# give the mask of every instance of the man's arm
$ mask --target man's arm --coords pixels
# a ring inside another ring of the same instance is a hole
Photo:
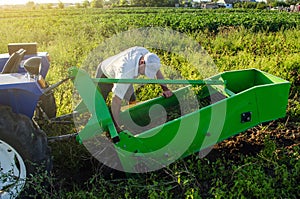
[[[122,130],[119,126],[119,116],[121,107],[122,99],[121,100],[118,96],[114,95],[112,99],[112,103],[111,108],[113,120],[117,131],[118,132],[122,131]]]
[[[171,90],[166,86],[168,85],[162,84],[161,83],[161,87],[163,91],[163,96],[167,98],[172,96],[173,94]],[[160,70],[159,69],[156,75],[157,79],[164,79],[164,77]]]

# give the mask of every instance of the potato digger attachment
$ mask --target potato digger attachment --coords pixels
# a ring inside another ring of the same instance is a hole
[[[179,159],[201,151],[209,152],[210,147],[220,142],[259,124],[284,117],[286,113],[290,83],[280,78],[256,69],[237,70],[224,72],[203,80],[167,80],[145,79],[115,79],[91,78],[87,72],[75,67],[70,68],[68,77],[50,86],[45,80],[50,64],[48,52],[37,52],[36,44],[10,44],[12,54],[0,54],[0,190],[0,198],[13,198],[18,196],[25,186],[27,177],[35,174],[39,167],[44,166],[45,170],[50,171],[52,167],[51,151],[47,142],[67,139],[76,137],[79,143],[83,144],[94,157],[110,168],[130,173],[148,172],[160,169]],[[169,98],[158,97],[145,101],[121,111],[120,120],[124,130],[117,133],[109,107],[106,103],[98,87],[98,82],[105,83],[160,84],[176,84],[184,86],[173,90],[173,96]],[[53,91],[57,87],[71,79],[77,92],[74,96],[78,104],[72,113],[56,117],[56,105]],[[54,123],[76,123],[77,133],[66,134],[58,136],[50,137],[39,127],[38,120]]]
[[[116,79],[92,78],[83,70],[74,67],[70,69],[69,75],[82,100],[75,109],[74,113],[78,115],[89,112],[90,117],[78,133],[77,140],[85,145],[93,156],[108,166],[118,170],[133,173],[153,171],[164,167],[179,159],[209,148],[220,142],[259,124],[285,117],[287,107],[290,83],[278,77],[256,69],[237,70],[224,72],[203,80],[166,80],[144,79]],[[97,82],[108,83],[157,84],[182,84],[186,86],[174,91],[174,95],[170,98],[158,97],[141,103],[122,111],[120,117],[125,130],[119,133],[116,130],[110,111],[97,86]],[[175,109],[178,114],[174,114]]]
[[[115,79],[91,78],[87,72],[75,67],[70,68],[68,77],[50,86],[45,80],[50,67],[50,61],[48,52],[37,52],[37,43],[14,43],[8,45],[8,53],[0,54],[0,198],[14,198],[18,196],[25,186],[27,177],[36,174],[40,167],[47,171],[51,171],[52,165],[51,151],[48,142],[62,140],[76,137],[79,143],[83,144],[94,157],[110,168],[130,173],[148,172],[160,169],[172,163],[177,160],[198,152],[208,152],[213,145],[259,124],[280,118],[285,117],[288,100],[290,86],[289,82],[268,73],[255,69],[229,71],[218,74],[203,80],[167,80],[145,79]],[[145,101],[121,111],[120,120],[124,130],[117,133],[109,107],[105,101],[98,87],[98,82],[105,83],[160,84],[177,84],[180,89],[173,89],[173,96],[169,98],[158,97]],[[56,103],[53,91],[58,86],[71,79],[77,92],[73,94],[77,105],[72,113],[56,117]],[[74,122],[78,132],[51,137],[40,128],[38,121],[63,124]]]

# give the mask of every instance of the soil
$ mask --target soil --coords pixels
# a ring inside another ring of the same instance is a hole
[[[300,147],[300,124],[295,122],[288,122],[288,119],[282,119],[280,120],[274,121],[255,127],[223,141],[215,145],[212,150],[207,157],[212,160],[214,160],[222,156],[228,159],[238,159],[241,155],[245,155],[252,156],[257,154],[265,147],[265,143],[266,139],[273,140],[278,148],[282,148],[286,149],[289,153],[293,153],[296,146]],[[281,125],[284,124],[284,126]]]
[[[205,157],[211,161],[215,161],[220,158],[227,160],[239,161],[243,156],[254,156],[260,153],[265,147],[268,140],[274,141],[277,147],[276,150],[283,150],[288,153],[293,153],[300,148],[300,125],[299,121],[289,121],[289,117],[280,119],[259,125],[246,131],[225,140],[213,146],[213,147]],[[95,174],[96,171],[102,170],[98,164],[100,163],[98,162],[91,157],[84,160],[86,161],[79,160],[81,165],[79,170],[71,172],[65,170],[62,172],[60,165],[55,169],[56,177],[59,178],[70,177],[72,181],[80,186],[82,184]],[[176,107],[171,107],[173,108],[168,115],[168,120],[174,119],[173,116],[178,117],[179,113],[175,111]],[[111,173],[117,178],[124,175],[117,172]],[[200,104],[202,108],[208,104]]]

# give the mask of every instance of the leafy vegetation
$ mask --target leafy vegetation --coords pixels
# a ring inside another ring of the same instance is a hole
[[[286,117],[269,123],[257,126],[214,146],[213,150],[203,158],[197,154],[178,161],[161,170],[145,174],[127,174],[116,172],[106,175],[101,164],[94,160],[84,147],[72,140],[51,144],[54,162],[53,172],[50,176],[46,175],[33,176],[26,185],[34,188],[35,192],[30,191],[23,194],[33,197],[42,196],[47,198],[214,198],[296,198],[300,195],[299,191],[300,153],[299,147],[300,127],[300,45],[299,14],[262,11],[227,10],[207,11],[188,9],[146,9],[142,9],[85,9],[51,10],[4,10],[0,12],[1,22],[0,32],[2,36],[0,43],[0,53],[7,53],[7,44],[13,42],[37,42],[39,51],[48,51],[51,57],[51,68],[46,80],[52,84],[67,76],[67,69],[72,66],[81,66],[90,52],[106,39],[117,33],[141,27],[148,27],[153,26],[168,27],[186,34],[202,45],[213,59],[219,71],[249,68],[257,68],[288,80],[292,83]],[[55,95],[59,110],[58,114],[68,113],[72,111],[72,94],[73,88],[71,84],[64,84],[56,90]],[[50,125],[46,123],[41,126],[50,135],[57,135],[75,132],[73,125]],[[182,66],[188,69],[188,65],[175,56],[169,57],[161,52],[162,62],[171,64],[175,67]],[[144,99],[145,94],[150,95],[140,88],[138,95],[139,99]],[[187,78],[194,78],[191,73],[185,72]],[[152,88],[156,96],[159,88]],[[46,187],[43,182],[48,182]]]

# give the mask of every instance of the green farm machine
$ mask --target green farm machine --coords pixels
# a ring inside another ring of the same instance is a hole
[[[59,120],[62,116],[56,117],[56,107],[53,92],[56,87],[67,81],[72,81],[78,93],[79,99],[78,104],[72,113],[68,114],[72,119],[87,114],[88,118],[83,125],[78,126],[79,131],[75,136],[80,144],[84,144],[95,157],[101,159],[108,167],[130,173],[149,172],[159,169],[175,161],[208,148],[218,143],[259,124],[280,118],[285,117],[290,86],[289,82],[268,73],[255,69],[248,69],[223,72],[202,80],[168,80],[146,79],[114,79],[92,78],[85,70],[73,67],[68,70],[68,78],[49,86],[45,80],[50,65],[47,53],[37,52],[35,44],[11,44],[10,48],[14,49],[12,53],[0,55],[0,124],[0,198],[10,198],[18,195],[25,185],[27,176],[36,171],[36,165],[44,165],[47,170],[51,170],[51,158],[47,134],[35,124],[33,120],[34,116],[45,117],[54,122]],[[125,130],[117,133],[110,111],[97,86],[97,82],[108,83],[158,84],[183,84],[182,88],[173,91],[174,95],[169,98],[159,97],[139,103],[122,111],[120,117]],[[189,106],[191,101],[195,101],[189,111],[185,111],[185,106]],[[172,116],[168,113],[179,109],[177,116]],[[99,155],[99,151],[104,150],[104,146],[109,149]],[[118,162],[114,166],[111,162]]]

